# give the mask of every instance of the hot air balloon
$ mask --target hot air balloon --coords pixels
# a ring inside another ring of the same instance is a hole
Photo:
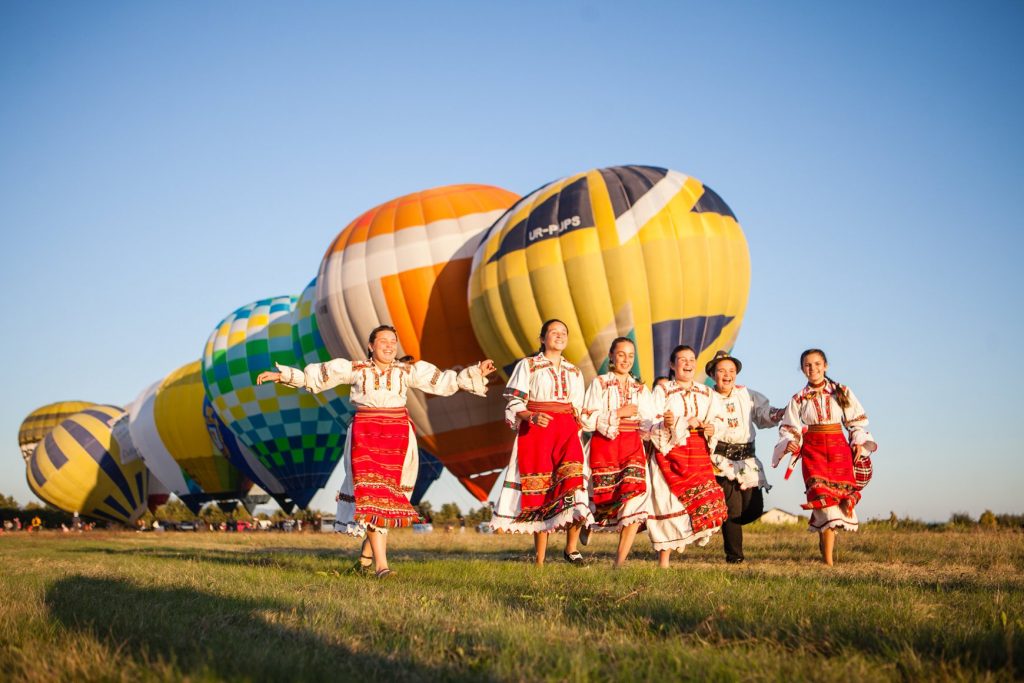
[[[672,347],[685,343],[697,350],[699,369],[720,349],[730,349],[736,340],[749,293],[750,265],[746,241],[734,214],[716,193],[696,179],[668,169],[644,166],[620,166],[587,171],[547,184],[518,202],[492,226],[474,254],[469,293],[471,321],[482,348],[507,374],[517,359],[536,351],[538,333],[544,320],[557,317],[566,323],[571,334],[565,356],[583,370],[588,381],[606,369],[608,346],[616,336],[628,336],[636,342],[636,370],[648,381],[665,370]]]
[[[364,213],[339,233],[321,262],[316,288],[316,319],[330,357],[364,359],[369,332],[382,323],[396,327],[402,353],[447,368],[466,365],[486,357],[475,340],[465,301],[471,256],[478,237],[519,197],[508,191],[484,185],[452,185],[410,194],[387,202]],[[491,391],[486,399],[461,394],[441,399],[412,392],[407,406],[422,448],[434,455],[480,500],[485,500],[493,482],[508,458],[513,435],[502,422],[504,405],[499,392]]]
[[[112,436],[112,424],[125,412],[119,408],[106,405],[94,405],[64,420],[50,431],[27,461],[27,480],[34,493],[48,503],[63,510],[102,520],[130,524],[145,512],[147,501],[147,471],[141,458],[125,463],[120,462],[119,446]]]
[[[292,332],[293,351],[300,360],[300,366],[330,361],[332,357],[322,339],[314,310],[317,278],[313,279],[303,291],[296,304]],[[349,385],[342,385],[315,394],[316,399],[338,422],[343,433],[347,433],[354,414],[354,408],[349,399],[350,389]]]
[[[51,430],[66,418],[96,404],[91,402],[81,401],[63,401],[49,404],[32,411],[23,421],[19,429],[18,440],[23,458],[27,460],[34,451],[36,447]]]
[[[292,334],[296,296],[283,296],[258,301],[236,310],[217,326],[206,343],[202,365],[203,381],[214,410],[244,446],[253,452],[262,466],[281,483],[287,495],[304,509],[318,490],[323,487],[341,457],[345,437],[342,427],[312,394],[271,383],[256,386],[256,378],[260,372],[273,368],[275,361],[291,367],[302,364],[294,353]]]
[[[129,409],[129,430],[132,443],[148,466],[171,492],[195,512],[207,501],[241,498],[252,485],[211,438],[204,413],[205,390],[202,382],[200,360],[180,367],[146,389]]]

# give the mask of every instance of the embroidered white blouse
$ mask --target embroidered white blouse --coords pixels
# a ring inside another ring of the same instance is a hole
[[[647,386],[631,377],[627,379],[625,392],[613,372],[594,378],[586,393],[581,414],[583,427],[587,431],[595,431],[609,439],[614,439],[618,436],[620,422],[624,420],[632,422],[638,425],[642,437],[647,438],[657,414],[653,395]],[[637,405],[638,413],[633,418],[619,418],[618,409],[630,404]]]
[[[863,445],[868,452],[877,451],[877,445],[868,429],[868,419],[860,402],[849,388],[844,386],[850,404],[845,410],[840,407],[834,396],[835,389],[833,383],[826,383],[823,387],[815,388],[809,385],[793,396],[786,408],[780,427],[779,440],[776,445],[773,457],[773,466],[777,466],[784,456],[789,442],[796,442],[798,446],[803,444],[804,426],[830,424],[844,424],[849,432],[851,446]]]
[[[583,407],[584,391],[584,383],[582,371],[563,357],[558,366],[542,354],[521,359],[515,366],[503,394],[504,398],[508,401],[505,413],[506,422],[512,429],[517,430],[519,425],[518,413],[527,410],[527,401],[568,403],[572,405],[575,413],[580,416]]]
[[[744,444],[754,441],[757,428],[766,428],[778,425],[783,416],[784,409],[771,407],[766,396],[743,386],[735,386],[728,396],[718,394],[723,406],[725,423],[723,431],[719,436],[719,442],[735,444]]]
[[[467,367],[457,372],[453,370],[442,370],[423,360],[412,363],[395,362],[383,371],[371,360],[355,361],[339,358],[325,362],[307,365],[303,370],[277,364],[282,383],[295,388],[303,388],[315,394],[342,384],[351,384],[350,401],[356,405],[377,408],[400,408],[406,405],[408,389],[412,388],[442,396],[449,396],[461,389],[480,396],[486,395],[487,382],[480,369],[479,364]]]
[[[667,453],[673,448],[684,444],[689,436],[688,419],[693,418],[714,425],[714,433],[708,440],[709,450],[713,452],[725,424],[723,407],[719,395],[705,384],[692,383],[688,388],[673,380],[656,388],[653,393],[658,419],[652,426],[651,441],[660,452]],[[666,411],[671,411],[676,419],[672,428],[665,427],[663,416]]]

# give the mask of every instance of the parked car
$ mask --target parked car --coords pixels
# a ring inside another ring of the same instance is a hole
[[[177,530],[184,531],[198,531],[198,523],[191,521],[184,521],[177,524]]]

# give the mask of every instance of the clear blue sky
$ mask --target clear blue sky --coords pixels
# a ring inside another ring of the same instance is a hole
[[[15,439],[21,419],[35,407],[55,400],[81,399],[123,404],[170,370],[198,357],[213,326],[232,309],[261,297],[302,291],[335,233],[365,209],[406,192],[457,182],[489,183],[522,193],[563,175],[598,166],[639,163],[671,167],[707,182],[731,205],[746,232],[753,266],[753,289],[735,353],[746,366],[740,380],[781,404],[803,384],[797,365],[800,350],[819,345],[830,352],[832,374],[853,387],[865,405],[881,448],[861,514],[946,519],[951,511],[1023,512],[1024,456],[1015,401],[1021,392],[1022,216],[1024,212],[1024,4],[1019,2],[797,3],[485,3],[393,3],[381,10],[369,3],[173,2],[11,2],[0,3],[0,228],[4,261],[0,275],[7,308],[0,345],[6,376],[0,393],[0,492],[31,501]],[[774,470],[768,504],[795,511],[802,499],[802,485]],[[435,486],[429,500],[471,502],[449,482]],[[763,434],[757,444],[765,456],[775,435]]]

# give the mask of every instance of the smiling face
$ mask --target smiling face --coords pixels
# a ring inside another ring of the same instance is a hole
[[[387,364],[394,361],[398,350],[398,342],[397,335],[393,332],[389,330],[380,330],[376,335],[370,346],[373,359],[379,362]]]
[[[567,327],[562,323],[557,321],[550,324],[541,338],[546,352],[550,352],[554,351],[560,353],[567,347],[568,333]]]
[[[696,366],[696,357],[693,351],[688,349],[684,349],[676,353],[672,367],[676,380],[685,383],[692,382],[694,373]]]
[[[635,358],[635,347],[633,343],[628,341],[619,341],[609,356],[609,364],[612,371],[617,375],[628,375],[634,364]]]
[[[716,390],[722,393],[728,394],[734,388],[737,374],[737,369],[735,363],[731,360],[725,359],[717,362],[713,371],[713,376],[716,383]]]
[[[815,385],[819,384],[825,380],[825,375],[828,369],[828,365],[825,359],[820,353],[813,352],[805,355],[801,364],[801,368],[810,383]]]

